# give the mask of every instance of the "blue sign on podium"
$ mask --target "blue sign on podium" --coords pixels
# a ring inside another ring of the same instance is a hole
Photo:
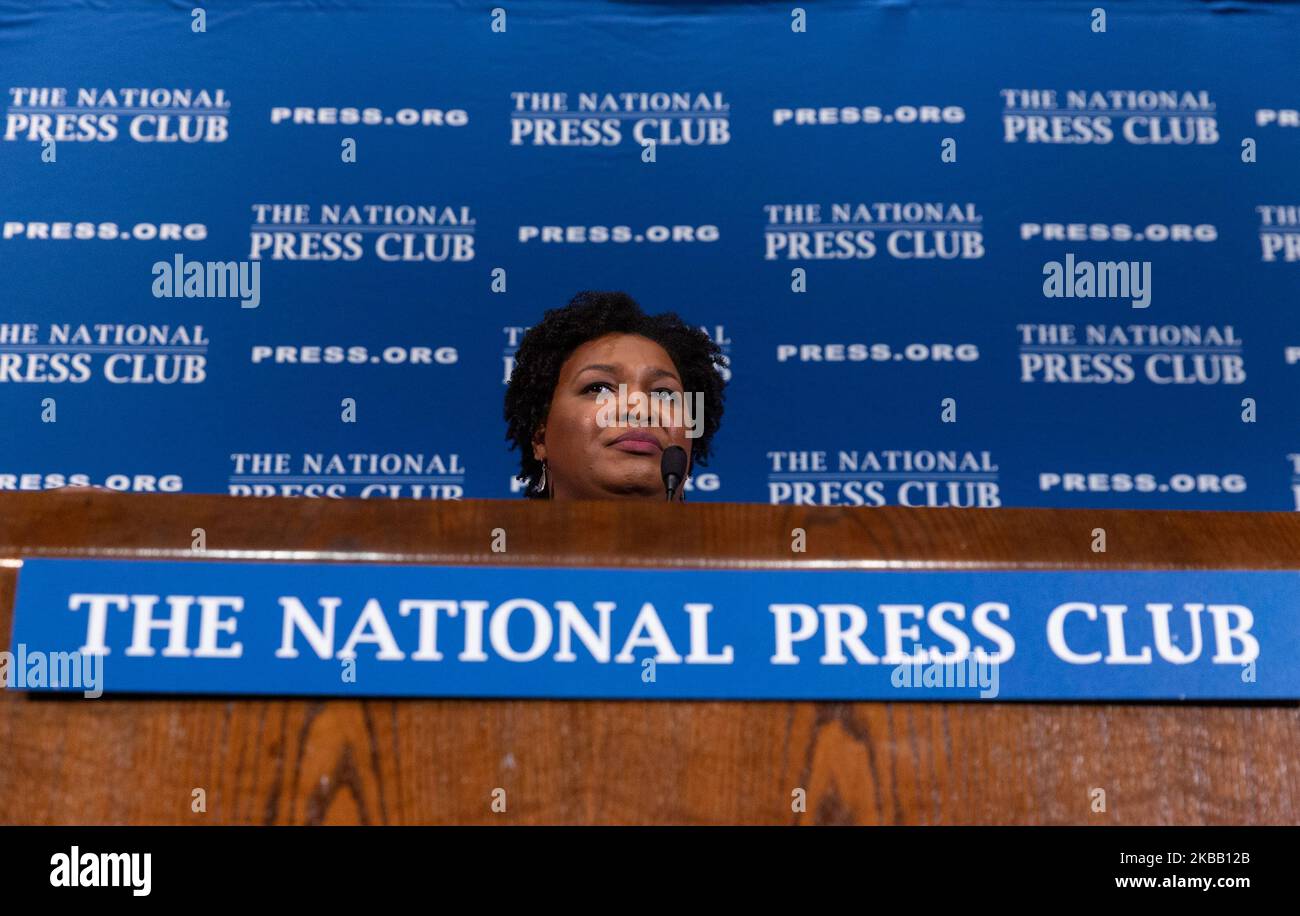
[[[777,700],[1283,700],[1300,698],[1300,571],[1016,571],[676,570],[581,568],[28,559],[19,574],[12,644],[0,659],[5,684],[35,690],[78,690],[89,695],[133,693],[362,696]]]

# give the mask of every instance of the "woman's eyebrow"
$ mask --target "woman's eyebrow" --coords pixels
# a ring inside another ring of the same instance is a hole
[[[650,374],[651,379],[656,379],[667,376],[677,380],[681,385],[681,380],[676,372],[666,369],[660,368],[652,371]]]
[[[598,364],[590,364],[577,371],[576,375],[580,375],[584,372],[594,370],[616,374],[621,370],[622,365]],[[657,379],[666,376],[672,377],[680,383],[681,381],[676,372],[666,369],[659,368],[651,370],[650,379]]]

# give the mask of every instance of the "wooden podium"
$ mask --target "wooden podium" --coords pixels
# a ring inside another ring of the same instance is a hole
[[[766,702],[66,698],[0,691],[0,821],[11,824],[1106,824],[1293,824],[1300,820],[1300,715],[1295,704],[832,703]],[[16,577],[25,556],[190,559],[194,528],[205,529],[208,559],[409,563],[753,568],[998,569],[1300,568],[1300,514],[794,507],[733,504],[536,503],[529,501],[414,502],[133,494],[69,489],[0,495],[0,648],[9,648]],[[490,550],[495,528],[508,531],[508,554]],[[807,531],[807,552],[790,552],[793,528]],[[507,812],[492,813],[492,791],[507,789]],[[806,790],[807,813],[792,813],[791,792]],[[1107,553],[1091,551],[1095,528],[1107,530]],[[1093,813],[1090,790],[1106,791],[1106,813]],[[195,788],[206,793],[206,813],[190,810]]]

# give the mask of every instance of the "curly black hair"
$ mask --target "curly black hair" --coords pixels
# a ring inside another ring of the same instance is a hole
[[[507,441],[521,452],[521,472],[516,478],[527,483],[526,497],[544,497],[545,491],[538,488],[543,464],[533,456],[532,439],[537,428],[546,420],[562,366],[574,350],[585,343],[611,333],[637,334],[656,342],[670,355],[687,393],[703,392],[703,414],[700,434],[692,443],[691,465],[707,465],[711,442],[722,417],[725,380],[719,368],[729,364],[719,345],[703,331],[685,324],[674,311],[648,316],[633,298],[620,291],[583,291],[576,294],[565,307],[547,310],[541,322],[531,327],[521,339],[504,402]]]

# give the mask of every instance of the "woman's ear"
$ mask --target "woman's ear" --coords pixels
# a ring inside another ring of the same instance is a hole
[[[541,461],[546,459],[545,432],[545,425],[539,425],[532,438],[533,456],[535,460]]]

